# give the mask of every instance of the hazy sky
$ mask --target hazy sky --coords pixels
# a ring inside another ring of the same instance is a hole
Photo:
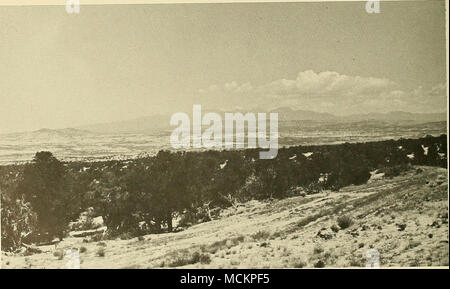
[[[367,14],[364,2],[324,3],[202,4],[81,6],[80,14],[67,14],[63,6],[0,7],[0,133],[44,128],[57,128],[128,119],[154,114],[191,110],[193,102],[212,109],[257,108],[261,111],[281,106],[342,114],[381,111],[441,112],[446,110],[445,1],[420,2],[381,2],[381,14]]]

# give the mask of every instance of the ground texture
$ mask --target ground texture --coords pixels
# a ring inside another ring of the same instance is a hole
[[[157,234],[126,240],[109,240],[97,242],[86,242],[85,238],[67,238],[56,246],[41,246],[42,253],[27,255],[2,253],[1,268],[65,268],[70,258],[63,253],[72,248],[78,248],[81,268],[159,268],[163,267],[184,268],[282,268],[335,267],[365,267],[367,263],[374,264],[379,263],[380,267],[445,266],[449,265],[448,220],[448,183],[447,170],[433,167],[418,167],[392,179],[379,177],[371,179],[368,184],[343,188],[338,192],[324,192],[316,194],[262,202],[254,201],[224,210],[218,219],[193,226],[177,233]]]

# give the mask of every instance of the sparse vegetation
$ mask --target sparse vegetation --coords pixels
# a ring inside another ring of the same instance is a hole
[[[341,229],[345,229],[349,227],[353,224],[353,218],[348,215],[344,215],[337,218],[337,223],[338,225]]]
[[[315,246],[313,252],[315,254],[320,254],[324,252],[324,249],[320,246]]]
[[[306,262],[302,259],[300,258],[296,258],[298,259],[293,260],[291,267],[294,268],[303,268],[307,266]]]
[[[63,250],[61,249],[57,249],[59,250],[55,250],[53,253],[53,256],[57,258],[58,260],[62,260],[63,259],[65,255]]]
[[[101,257],[105,257],[105,249],[103,247],[99,247],[101,248],[98,248],[96,252],[96,256]]]
[[[251,236],[253,239],[257,241],[261,240],[265,240],[270,239],[268,238],[272,235],[269,232],[265,231],[259,231],[257,232]]]
[[[336,233],[340,230],[339,227],[334,224],[330,227],[331,230]]]
[[[235,246],[244,241],[245,237],[241,235],[239,236],[228,239],[226,239],[219,241],[217,241],[213,243],[209,246],[208,247],[204,247],[202,251],[206,251],[212,254],[215,254],[216,252],[225,248],[229,249]]]
[[[209,264],[211,261],[210,255],[196,251],[192,255],[188,256],[178,256],[168,264],[168,267],[179,267],[187,265],[199,263],[204,264]]]
[[[322,260],[320,260],[318,261],[314,264],[315,269],[316,268],[324,268],[325,266],[325,262]]]

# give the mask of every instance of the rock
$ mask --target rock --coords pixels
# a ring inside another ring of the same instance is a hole
[[[440,225],[438,221],[435,221],[429,226],[433,227],[440,228]]]
[[[103,227],[104,225],[104,221],[102,216],[97,216],[99,217],[96,217],[92,219],[92,223],[96,228]]]
[[[354,237],[358,237],[359,235],[358,231],[356,230],[358,229],[354,229],[350,231],[347,233]]]
[[[365,231],[369,229],[369,226],[365,225],[367,224],[364,224],[361,229],[363,231]]]
[[[329,228],[334,232],[337,233],[339,231],[339,227],[334,224]]]
[[[403,224],[396,224],[398,228],[398,231],[404,231],[407,225],[402,223]]]
[[[320,238],[327,240],[329,240],[333,238],[335,234],[331,229],[322,228],[317,234]]]

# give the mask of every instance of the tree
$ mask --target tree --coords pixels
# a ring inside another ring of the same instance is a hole
[[[172,220],[173,218],[173,214],[177,212],[180,213],[184,211],[184,209],[189,207],[190,199],[187,188],[190,181],[190,176],[186,169],[186,154],[181,152],[173,153],[166,151],[160,151],[154,159],[153,166],[151,170],[151,179],[154,185],[153,194],[153,201],[158,205],[159,209],[155,211],[155,218],[159,220],[165,220],[169,233],[173,230]]]
[[[68,210],[70,193],[67,189],[65,183],[66,171],[63,164],[49,152],[37,152],[32,162],[25,167],[23,178],[18,187],[19,192],[24,195],[25,201],[30,203],[34,212],[37,214],[37,226],[41,239],[48,235],[48,238],[58,237],[62,240],[64,231],[68,223],[70,211]]]

